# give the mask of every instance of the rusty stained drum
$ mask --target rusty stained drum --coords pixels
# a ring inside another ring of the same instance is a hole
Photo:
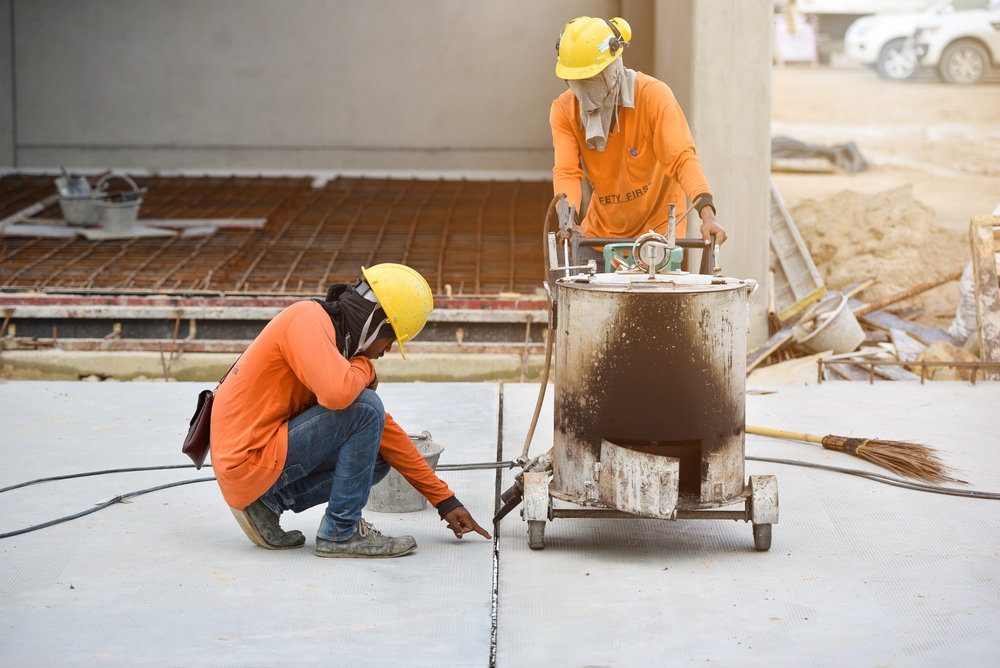
[[[680,460],[678,509],[712,508],[734,502],[744,491],[745,378],[749,296],[756,284],[752,281],[696,275],[658,274],[655,278],[633,273],[561,278],[557,282],[554,466],[553,489],[573,497],[597,500],[602,440],[640,452],[676,458]]]

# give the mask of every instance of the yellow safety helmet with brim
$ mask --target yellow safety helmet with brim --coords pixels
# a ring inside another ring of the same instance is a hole
[[[415,270],[405,265],[390,263],[382,263],[368,269],[362,267],[363,276],[376,297],[386,315],[395,335],[401,355],[405,359],[404,344],[414,338],[423,328],[433,307],[433,299],[431,290],[425,279]]]
[[[618,17],[608,20],[583,16],[575,19],[565,25],[556,46],[558,55],[556,69],[557,76],[566,80],[576,80],[585,79],[595,76],[620,57],[632,34],[630,26],[624,19]]]

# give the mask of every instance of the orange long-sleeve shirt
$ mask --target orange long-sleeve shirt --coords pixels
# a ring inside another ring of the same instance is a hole
[[[288,444],[288,419],[317,404],[332,410],[340,410],[350,405],[376,376],[370,359],[359,356],[348,362],[337,350],[334,327],[326,311],[316,302],[304,301],[289,306],[272,320],[244,353],[215,394],[211,426],[211,456],[213,469],[226,502],[233,508],[243,509],[268,490],[278,478],[284,466]],[[438,478],[401,427],[386,413],[386,423],[380,444],[379,454],[435,506],[453,494],[446,484]]]
[[[581,201],[581,181],[586,175],[580,165],[581,156],[593,193],[585,218],[581,223],[588,237],[635,238],[651,229],[665,235],[668,227],[668,204],[674,202],[678,218],[686,209],[684,195],[692,201],[701,194],[712,195],[703,173],[685,117],[668,86],[656,79],[638,72],[633,108],[618,107],[618,128],[613,121],[604,152],[586,148],[585,129],[581,127],[579,105],[572,91],[568,89],[552,103],[550,118],[555,155],[553,193],[566,193],[568,203],[579,208]],[[686,220],[677,225],[676,237],[684,237],[686,228]]]

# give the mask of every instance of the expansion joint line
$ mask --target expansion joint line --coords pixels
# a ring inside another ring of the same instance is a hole
[[[499,523],[493,526],[493,554],[490,649],[489,656],[489,668],[496,668],[498,627],[499,583]],[[504,437],[503,433],[504,419],[504,385],[502,379],[499,383],[497,442],[496,461],[502,461]],[[495,474],[494,505],[494,516],[498,513],[501,507],[501,490],[502,470],[498,468]]]

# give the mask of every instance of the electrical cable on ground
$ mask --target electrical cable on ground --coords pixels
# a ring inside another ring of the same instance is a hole
[[[765,457],[745,456],[746,460],[790,465],[832,471],[864,478],[885,484],[918,491],[955,496],[987,500],[1000,500],[1000,493],[993,493],[975,490],[962,490],[912,482],[880,474],[845,468],[792,460]]]
[[[745,460],[780,464],[831,471],[863,478],[880,483],[916,491],[983,500],[1000,500],[1000,494],[976,490],[960,490],[916,483],[880,474],[853,469],[786,459],[752,456],[745,456]],[[116,496],[91,508],[76,514],[60,518],[22,529],[0,534],[0,539],[12,537],[52,526],[88,515],[130,498],[173,487],[201,482],[214,481],[215,476],[175,482]],[[194,464],[113,469],[39,479],[26,482],[0,489],[0,493],[43,482],[114,473],[187,468],[194,468]],[[491,470],[511,467],[512,461],[499,461],[460,465],[439,465],[436,470]]]
[[[24,482],[0,489],[1,493],[40,483],[115,473],[196,468],[194,464],[183,464],[181,465],[172,465],[110,469],[42,478]],[[436,470],[443,471],[450,471],[511,468],[514,463],[510,461],[498,461],[466,464],[437,465]],[[203,468],[211,468],[211,464],[204,464]]]
[[[174,487],[201,482],[214,481],[216,477],[209,477],[175,482],[116,496],[94,507],[76,514],[49,521],[41,524],[10,532],[0,534],[0,539],[16,536],[79,518],[98,511],[125,500],[131,498],[152,492]]]

